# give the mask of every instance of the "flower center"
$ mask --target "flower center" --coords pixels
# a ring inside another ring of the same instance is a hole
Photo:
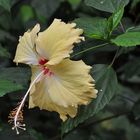
[[[42,57],[39,61],[39,64],[42,65],[43,65],[48,62],[48,60],[43,58]]]
[[[48,68],[44,65],[49,61],[47,59],[43,58],[42,57],[39,61],[39,65],[40,65],[44,72],[44,75],[48,75],[49,76],[53,75],[53,72],[50,71],[49,68]]]

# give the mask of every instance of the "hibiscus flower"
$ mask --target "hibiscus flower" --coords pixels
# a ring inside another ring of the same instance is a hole
[[[83,29],[75,28],[76,24],[74,23],[69,23],[67,24],[58,19],[54,19],[53,23],[44,31],[40,33],[40,25],[38,24],[30,31],[25,32],[23,36],[19,40],[19,44],[18,44],[14,60],[17,64],[22,63],[28,64],[31,68],[32,72],[31,82],[30,86],[23,99],[19,105],[15,110],[11,112],[9,118],[13,120],[14,125],[13,129],[16,129],[18,135],[19,133],[18,128],[25,130],[25,124],[22,124],[23,119],[22,114],[22,109],[27,96],[29,95],[29,108],[37,107],[50,111],[55,111],[59,113],[61,120],[65,121],[69,115],[72,118],[76,116],[77,112],[78,105],[85,105],[89,104],[92,99],[96,97],[97,91],[94,87],[94,79],[90,76],[89,72],[91,67],[85,64],[82,60],[78,61],[74,61],[70,60],[70,53],[71,53],[75,43],[81,42],[85,38],[80,36],[83,32]],[[12,122],[12,120],[9,121]]]

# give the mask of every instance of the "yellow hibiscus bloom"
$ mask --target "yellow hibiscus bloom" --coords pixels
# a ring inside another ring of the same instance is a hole
[[[59,113],[61,119],[64,121],[66,120],[68,116],[75,117],[77,113],[77,109],[78,105],[86,105],[93,99],[91,98],[96,98],[97,91],[94,87],[94,82],[93,78],[89,74],[91,67],[86,65],[83,61],[73,61],[69,59],[71,53],[74,46],[73,43],[78,43],[82,40],[84,40],[84,37],[79,36],[83,33],[83,29],[75,28],[76,24],[74,23],[69,23],[67,24],[58,19],[54,19],[53,23],[43,32],[40,32],[40,27],[38,23],[31,31],[26,31],[22,37],[20,37],[19,42],[14,60],[17,64],[20,63],[24,63],[30,65],[32,71],[31,84],[29,88],[22,101],[16,110],[16,114],[12,117],[13,119],[14,125],[13,129],[16,129],[17,133],[19,133],[18,128],[25,129],[23,124],[21,124],[22,117],[21,116],[21,111],[28,93],[30,93],[29,98],[29,108],[32,108],[36,106],[41,109],[45,109],[51,111],[55,111]]]

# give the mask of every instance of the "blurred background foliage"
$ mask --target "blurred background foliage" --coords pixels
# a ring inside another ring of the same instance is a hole
[[[139,10],[140,4],[140,0],[39,0],[0,0],[0,139],[15,140],[57,140],[61,139],[68,140],[130,140],[140,140],[140,47],[140,14]],[[43,110],[41,111],[37,108],[28,110],[28,100],[24,109],[24,116],[27,127],[27,131],[21,132],[19,136],[13,131],[8,123],[8,114],[17,104],[21,99],[28,87],[29,86],[31,73],[30,68],[25,65],[20,64],[18,67],[12,62],[18,42],[19,37],[27,30],[33,27],[36,23],[40,23],[43,30],[50,25],[54,18],[59,18],[66,22],[76,22],[78,27],[83,28],[86,41],[79,44],[76,44],[71,59],[76,60],[82,59],[85,63],[92,66],[91,75],[96,79],[96,87],[99,91],[97,99],[92,102],[86,107],[81,106],[79,109],[78,114],[74,119],[69,118],[65,123],[62,123],[57,113],[52,113]]]

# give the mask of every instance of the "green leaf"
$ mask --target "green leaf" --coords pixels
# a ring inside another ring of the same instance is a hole
[[[140,57],[136,57],[135,59],[131,59],[125,64],[120,68],[120,72],[124,72],[123,73],[125,77],[125,79],[132,78],[133,76],[140,75]]]
[[[0,57],[10,58],[10,53],[6,50],[8,49],[3,48],[0,43]]]
[[[1,72],[0,75],[0,97],[3,96],[8,93],[11,92],[23,89],[25,85],[27,85],[28,80],[29,82],[30,71],[26,68],[14,68],[10,67],[12,68],[1,68],[0,71]]]
[[[76,9],[79,5],[81,2],[81,0],[68,0],[68,1],[71,5],[73,9]]]
[[[136,121],[138,119],[140,119],[140,100],[138,100],[135,104],[133,108],[133,113],[135,117]]]
[[[33,129],[29,129],[28,132],[31,138],[32,136],[32,139],[37,140],[44,140],[44,139],[43,135],[39,132]]]
[[[4,30],[0,29],[0,41],[5,41],[7,39],[13,41],[15,41],[16,40],[14,36],[13,36],[8,32]]]
[[[106,18],[95,17],[93,18],[79,18],[75,20],[74,19],[75,24],[76,22],[78,27],[84,29],[85,36],[90,37],[88,38],[103,39],[107,39],[109,35],[111,35],[112,32],[117,26],[119,24],[124,12],[124,8],[122,8],[118,10],[107,20]]]
[[[97,130],[100,132],[98,132],[99,136],[101,134],[100,140],[118,140],[122,139],[123,135],[124,136],[126,140],[139,140],[140,136],[140,132],[139,134],[140,129],[139,129],[138,125],[136,125],[129,120],[127,116],[124,115],[117,117],[114,119],[110,119],[102,122],[101,125],[105,131],[103,136],[101,129]],[[120,134],[120,131],[122,135],[118,135],[119,132]],[[109,132],[116,132],[114,133],[110,134],[112,133]],[[112,135],[113,137],[110,136]]]
[[[108,25],[109,33],[110,33],[117,27],[121,20],[124,12],[124,8],[121,8],[115,12],[111,17],[109,17],[108,21]]]
[[[68,135],[65,136],[63,140],[79,140],[77,139],[82,140],[89,140],[90,134],[89,136],[89,132],[88,134],[85,130],[77,130],[73,131],[73,132],[68,134]]]
[[[117,80],[116,74],[114,70],[112,68],[105,65],[98,64],[94,66],[92,71],[91,72],[91,76],[92,74],[96,82],[96,88],[99,90],[97,98],[92,101],[89,105],[82,108],[81,107],[76,117],[72,119],[70,118],[65,122],[62,125],[62,134],[66,133],[73,129],[73,128],[79,126],[77,125],[83,122],[89,118],[96,114],[108,104],[116,92],[116,89],[118,85]]]
[[[114,39],[113,39],[110,41],[118,46],[127,47],[129,47],[139,45],[140,45],[140,32],[127,32],[118,36]]]
[[[83,58],[82,57],[86,56],[84,60],[85,62],[90,63],[90,60],[92,64],[93,60],[94,59],[90,59],[91,57],[91,55],[93,55],[97,53],[98,52],[110,52],[115,51],[117,50],[117,46],[115,45],[112,46],[112,44],[109,44],[102,40],[90,38],[87,39],[83,42],[76,44],[73,50],[73,53],[71,53],[71,57],[70,58],[74,60],[78,60]]]
[[[140,32],[140,25],[132,27],[131,27],[126,30],[126,32]]]
[[[0,83],[0,97],[4,96],[6,94],[14,91],[21,90],[23,87],[22,86],[12,82],[8,80],[2,80],[1,78]]]
[[[0,6],[4,8],[6,10],[10,12],[11,8],[18,0],[0,0]]]
[[[136,7],[139,2],[140,4],[140,0],[133,0],[131,4],[131,10],[135,7]]]
[[[129,0],[85,0],[85,4],[92,7],[102,11],[104,11],[112,13],[128,4],[129,2]]]
[[[37,16],[42,16],[48,19],[50,16],[51,18],[51,16],[57,9],[58,8],[61,1],[62,0],[41,0],[41,2],[38,0],[34,0],[30,2],[32,3],[31,4],[32,6],[35,10],[37,14]]]
[[[0,27],[4,28],[5,30],[9,30],[10,29],[13,22],[11,16],[8,12],[4,12],[6,13],[0,15]],[[1,36],[2,36],[2,35],[1,34]]]
[[[8,80],[13,82],[14,83],[22,85],[23,87],[27,85],[27,84],[30,79],[30,74],[31,76],[30,71],[30,70],[26,68],[12,67],[8,68],[1,68],[0,71],[0,79]]]
[[[28,21],[29,21],[29,20],[34,18],[34,13],[32,7],[28,5],[22,5],[21,9],[20,10],[20,14],[21,18],[24,23]]]
[[[3,127],[2,125],[3,128],[1,132],[0,133],[0,139],[2,140],[6,139],[4,140],[48,140],[47,135],[45,138],[42,134],[42,133],[35,130],[30,129],[30,127],[27,127],[27,129],[26,133],[22,133],[21,135],[21,132],[19,136],[18,134],[18,136],[11,132],[11,130],[8,123],[3,123]],[[34,112],[33,115],[35,115]],[[30,125],[29,122],[28,125]],[[8,111],[7,114],[9,113]],[[37,122],[36,124],[38,124]]]
[[[5,10],[10,11],[12,3],[11,4],[11,0],[0,0],[0,6],[2,6]]]
[[[100,39],[105,39],[107,35],[107,20],[106,18],[102,18],[97,17],[93,18],[81,18],[74,20],[75,24],[76,22],[78,27],[83,29],[86,36],[91,38]]]

